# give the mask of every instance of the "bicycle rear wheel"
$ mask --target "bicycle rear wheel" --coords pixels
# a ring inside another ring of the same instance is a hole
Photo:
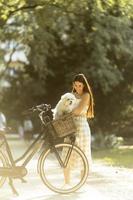
[[[70,168],[70,183],[64,186],[64,167],[61,167],[61,166],[53,150],[49,149],[42,153],[42,154],[39,160],[39,172],[42,180],[47,187],[53,191],[59,193],[65,194],[73,192],[79,189],[85,182],[88,176],[89,168],[87,159],[83,152],[76,146],[73,146],[72,154],[71,155],[67,166],[71,167]],[[55,145],[56,150],[58,153],[62,161],[65,162],[66,157],[68,152],[72,147],[72,145],[71,144],[63,143],[61,144],[59,144]],[[74,166],[72,166],[72,162],[73,155],[75,155],[78,162],[79,162],[80,159],[80,169],[78,166],[77,168],[77,163],[75,163],[76,165]],[[82,178],[81,175],[81,169],[82,171]]]
[[[0,167],[6,167],[7,165],[6,157],[4,155],[0,150]],[[6,177],[4,177],[0,176],[0,187],[2,187],[6,179]]]

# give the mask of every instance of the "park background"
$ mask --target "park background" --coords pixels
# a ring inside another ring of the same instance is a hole
[[[61,95],[71,90],[73,76],[78,73],[84,73],[88,79],[94,94],[95,106],[95,118],[89,122],[94,136],[98,138],[95,147],[100,144],[102,149],[102,147],[107,148],[116,144],[112,144],[112,139],[108,139],[107,144],[102,141],[110,135],[114,142],[115,136],[122,137],[132,145],[133,132],[132,128],[133,120],[133,42],[133,0],[45,0],[0,0],[0,111],[4,113],[7,119],[7,124],[17,130],[18,124],[22,124],[25,118],[23,112],[32,106],[43,103],[49,103],[54,107],[60,98]],[[38,120],[37,116],[29,116],[34,125],[35,131],[38,131]],[[131,150],[128,149],[128,166],[132,167],[131,160]]]

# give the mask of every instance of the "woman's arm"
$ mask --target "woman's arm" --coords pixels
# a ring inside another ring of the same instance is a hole
[[[90,98],[90,94],[89,93],[85,93],[82,97],[80,102],[79,105],[71,112],[75,115],[80,115],[82,112],[85,106],[89,105]]]

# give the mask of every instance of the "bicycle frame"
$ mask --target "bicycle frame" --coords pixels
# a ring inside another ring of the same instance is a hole
[[[21,165],[21,166],[25,167],[30,161],[35,154],[41,147],[44,142],[45,138],[44,140],[44,136],[43,133],[44,129],[31,144],[28,148],[23,154],[23,155],[18,158],[19,159],[14,160],[10,147],[7,141],[5,136],[3,135],[2,137],[3,141],[0,146],[1,147],[3,145],[5,145],[6,149],[6,152],[9,159],[11,166],[9,167],[15,167],[18,162],[24,160]],[[42,137],[43,135],[43,139]]]
[[[24,163],[23,161],[22,166],[26,166],[30,161],[32,158],[41,147],[43,143],[44,144],[45,142],[43,137],[43,142],[41,138],[42,137],[42,133],[40,133],[37,137],[31,144],[28,148],[23,154],[22,156],[15,160],[15,163],[19,163],[17,162],[24,160]]]
[[[43,134],[46,130],[43,129],[39,135],[37,137],[31,144],[23,154],[22,156],[21,156],[15,160],[14,159],[9,145],[7,141],[5,136],[3,135],[4,142],[3,140],[3,142],[0,146],[4,145],[6,146],[6,150],[11,166],[9,167],[16,167],[18,162],[23,161],[21,165],[22,167],[26,167],[26,166],[37,152],[41,147],[44,143],[45,145],[45,140],[46,134]],[[71,144],[72,144],[72,148],[68,151],[68,153],[64,162],[61,159],[57,151],[56,150],[55,146],[53,142],[49,142],[50,143],[50,147],[49,148],[54,151],[56,157],[61,166],[61,167],[65,168],[66,167],[69,160],[69,158],[71,154],[73,147],[75,141],[72,141]],[[49,140],[50,141],[50,137]]]
[[[38,107],[37,110],[42,112],[39,115],[43,125],[44,125],[43,128],[40,133],[37,137],[31,144],[23,154],[18,158],[16,160],[14,159],[9,145],[4,134],[0,134],[0,139],[2,138],[0,146],[0,148],[3,146],[3,144],[6,149],[7,159],[7,165],[2,167],[0,167],[0,176],[7,177],[9,178],[9,184],[11,187],[14,193],[18,194],[14,186],[13,187],[13,183],[12,179],[14,178],[18,178],[24,181],[23,177],[27,174],[27,171],[26,166],[37,152],[38,152],[39,148],[40,150],[43,144],[44,145],[46,141],[47,140],[49,144],[49,149],[54,152],[55,156],[57,159],[61,167],[65,168],[67,165],[72,152],[75,141],[75,137],[73,137],[70,143],[72,146],[72,148],[70,148],[66,156],[65,161],[62,160],[55,146],[56,145],[52,137],[53,135],[47,129],[47,125],[43,119],[43,113],[45,113],[45,111],[41,110],[41,107]],[[42,155],[43,157],[44,153],[43,151],[42,153],[39,157],[38,164],[41,163]],[[19,163],[21,160],[21,164],[17,165],[18,161]],[[0,150],[3,154],[4,156],[5,152],[4,153]]]

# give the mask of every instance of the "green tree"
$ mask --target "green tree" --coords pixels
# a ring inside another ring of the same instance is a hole
[[[2,102],[1,106],[4,110],[9,103],[9,99],[12,100],[12,108],[8,109],[7,113],[11,116],[17,117],[23,109],[35,104],[43,102],[50,102],[54,106],[57,102],[61,94],[71,89],[71,84],[72,78],[75,73],[82,72],[86,74],[94,91],[96,116],[95,125],[101,126],[104,131],[113,129],[118,126],[120,122],[126,124],[127,120],[132,122],[132,93],[133,89],[132,76],[132,64],[133,58],[132,54],[133,48],[133,15],[132,11],[133,7],[133,3],[128,0],[111,0],[107,1],[103,0],[84,0],[79,4],[78,0],[65,1],[57,0],[53,1],[49,0],[32,0],[18,1],[7,1],[7,5],[3,7],[6,1],[1,1],[1,13],[0,11],[2,29],[0,33],[2,41],[14,42],[10,51],[11,58],[13,52],[18,49],[22,49],[26,52],[28,63],[23,63],[23,67],[13,67],[15,77],[11,77],[9,73],[4,73],[11,70],[10,63],[11,59],[4,65],[6,70],[2,70],[12,86],[4,91],[3,98],[7,100]],[[7,53],[8,49],[1,49],[1,55]],[[7,34],[2,35],[3,32]],[[11,111],[16,110],[16,112]]]

